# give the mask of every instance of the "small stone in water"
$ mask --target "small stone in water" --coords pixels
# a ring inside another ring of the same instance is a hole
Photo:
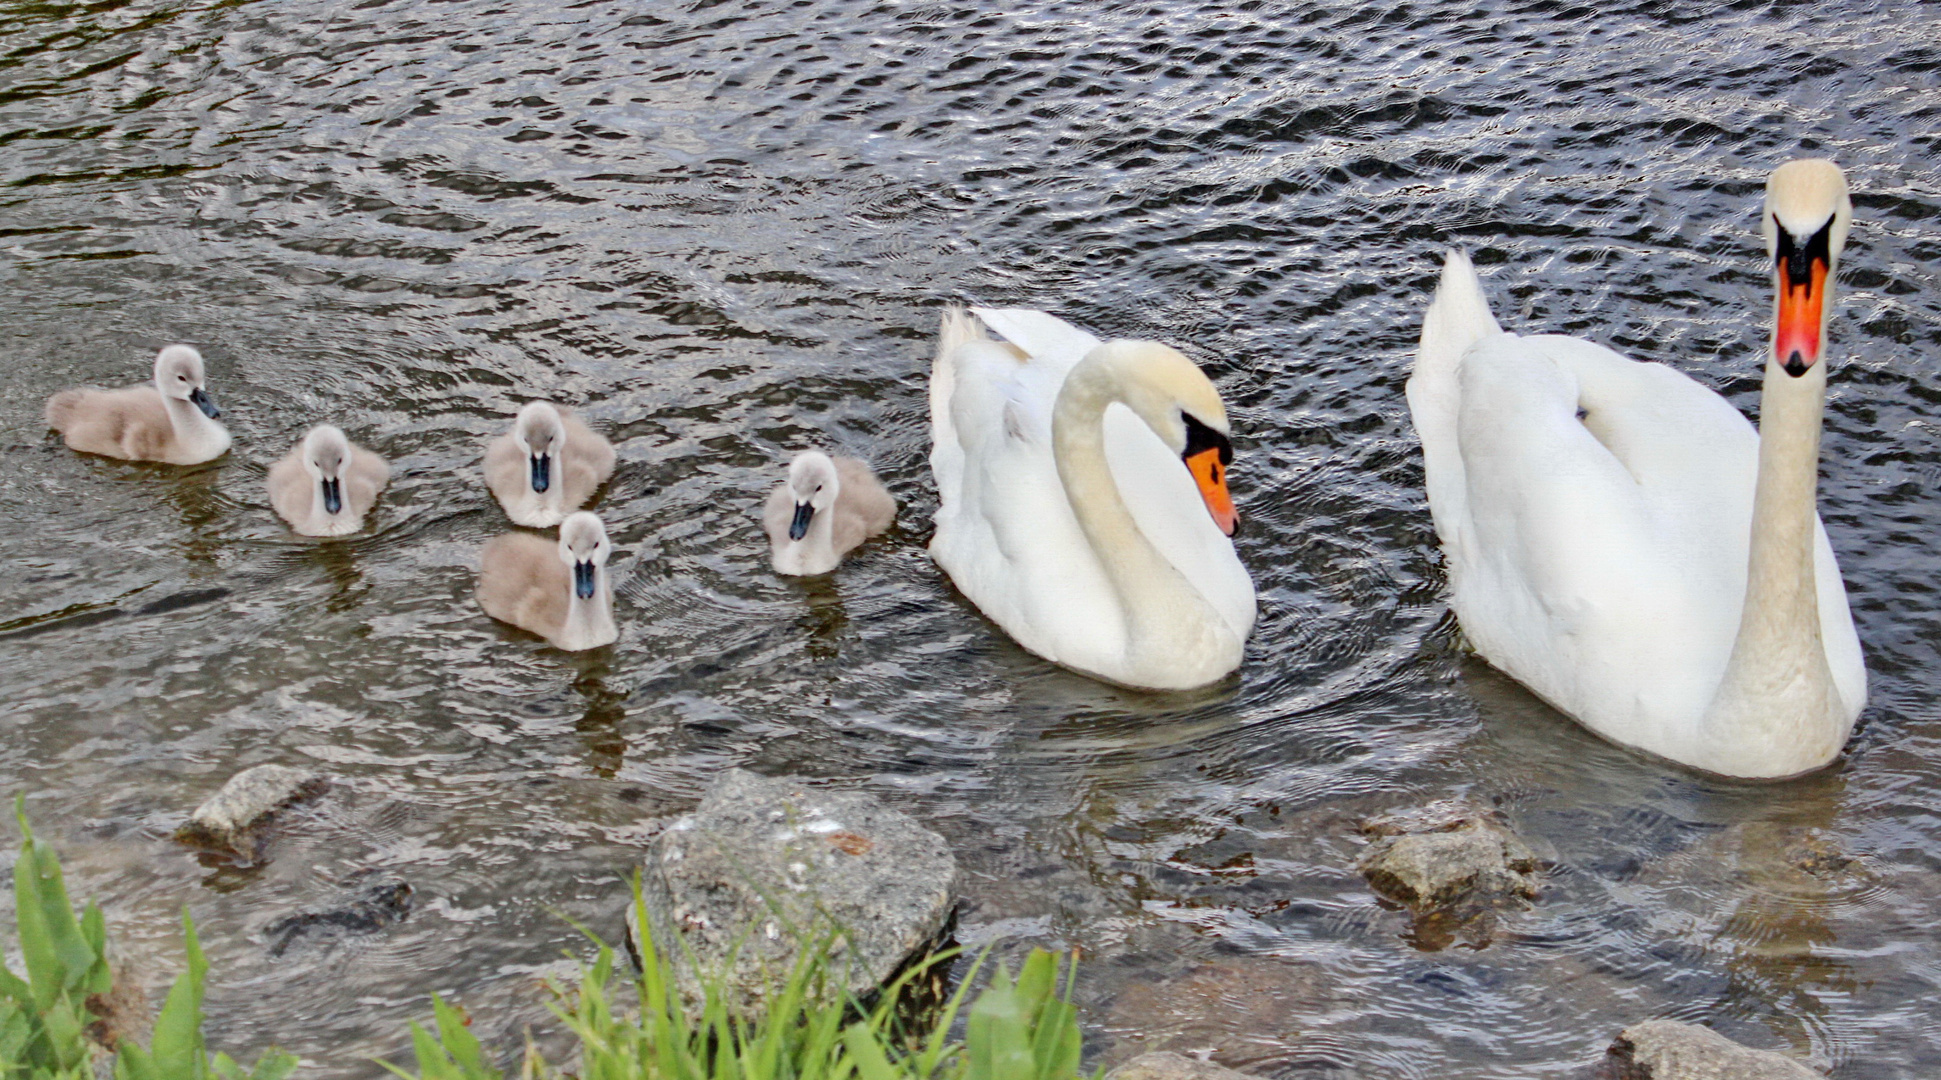
[[[1249,1075],[1208,1062],[1198,1061],[1169,1050],[1144,1054],[1119,1066],[1106,1074],[1105,1080],[1254,1080]]]
[[[374,933],[408,917],[412,905],[413,887],[404,881],[388,881],[370,887],[357,899],[342,908],[329,911],[301,913],[278,920],[266,928],[265,935],[275,940],[269,952],[272,957],[283,955],[298,938],[309,933],[338,931],[363,934]]]
[[[1459,810],[1413,828],[1389,818],[1368,823],[1362,828],[1378,837],[1358,860],[1360,869],[1373,888],[1388,899],[1411,908],[1416,918],[1416,943],[1431,950],[1448,946],[1462,927],[1472,924],[1482,930],[1478,944],[1487,943],[1488,911],[1518,901],[1536,899],[1538,860],[1525,844],[1488,811]]]
[[[246,862],[255,862],[260,854],[260,830],[279,809],[321,793],[328,785],[327,779],[310,771],[271,764],[252,766],[231,778],[216,794],[204,802],[175,833],[176,840],[234,854]]]
[[[1825,1080],[1822,1074],[1778,1053],[1750,1049],[1702,1026],[1668,1020],[1650,1020],[1625,1028],[1612,1043],[1596,1076],[1597,1080]]]

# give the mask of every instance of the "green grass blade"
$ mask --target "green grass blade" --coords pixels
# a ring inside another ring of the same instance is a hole
[[[201,1029],[204,986],[208,966],[189,912],[185,906],[183,916],[187,970],[174,982],[156,1022],[149,1052],[157,1069],[171,1080],[200,1080],[206,1070]]]

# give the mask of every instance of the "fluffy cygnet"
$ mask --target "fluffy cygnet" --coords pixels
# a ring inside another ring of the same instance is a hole
[[[184,464],[202,463],[223,455],[231,443],[226,428],[215,420],[220,410],[205,389],[203,359],[197,350],[184,344],[163,348],[155,360],[153,383],[110,390],[83,388],[64,390],[50,397],[44,414],[49,427],[61,433],[69,449],[123,459]]]
[[[612,549],[600,518],[589,512],[577,512],[564,519],[557,542],[527,533],[509,533],[490,540],[482,551],[478,601],[489,616],[542,636],[559,649],[576,652],[613,643],[618,637],[613,619],[611,589],[604,567]]]
[[[791,461],[788,478],[776,488],[765,506],[764,523],[771,542],[774,570],[785,575],[818,575],[834,570],[844,555],[870,537],[884,531],[895,518],[896,504],[865,462],[849,457],[833,458],[819,451],[802,451]]]
[[[299,534],[324,537],[345,535],[361,529],[364,517],[388,481],[389,467],[377,454],[351,443],[339,428],[326,424],[316,426],[283,458],[271,466],[266,483],[274,510]]]
[[[587,502],[613,471],[615,454],[609,443],[562,408],[542,400],[524,405],[509,432],[490,443],[484,460],[488,486],[513,522],[532,527],[550,527]]]

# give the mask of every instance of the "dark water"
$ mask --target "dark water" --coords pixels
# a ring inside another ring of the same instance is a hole
[[[909,2],[0,2],[0,9],[0,611],[0,662],[1,770],[158,988],[180,955],[178,911],[193,910],[214,963],[210,1030],[233,1053],[282,1043],[327,1076],[378,1076],[369,1055],[409,1056],[402,1026],[434,990],[460,999],[501,1046],[544,1018],[538,976],[585,949],[563,914],[616,934],[626,872],[653,833],[730,763],[872,789],[949,835],[966,871],[965,935],[1082,946],[1089,1045],[1107,1061],[1149,1044],[1207,1051],[1271,1077],[1574,1077],[1625,1022],[1668,1014],[1812,1058],[1843,1080],[1941,1074],[1941,718],[1937,717],[1941,203],[1941,8],[1894,4],[1105,3],[983,9]],[[1873,669],[1872,703],[1843,763],[1806,781],[1758,789],[1701,780],[1600,744],[1459,652],[1401,391],[1439,250],[1473,248],[1506,325],[1580,332],[1689,372],[1751,409],[1766,314],[1753,210],[1767,169],[1800,151],[1837,156],[1858,203],[1838,318],[1822,503]],[[1175,341],[1215,373],[1243,434],[1234,475],[1263,616],[1235,683],[1191,698],[1138,698],[1059,672],[1007,643],[943,582],[923,551],[931,510],[924,378],[939,305],[952,297],[1048,308],[1100,333]],[[601,509],[619,545],[621,645],[572,657],[490,623],[469,600],[477,548],[506,525],[477,480],[482,441],[536,395],[578,404],[621,453]],[[1503,920],[1493,944],[1430,950],[1352,871],[1366,816],[1455,797],[1496,804],[1553,863],[1540,904]],[[41,401],[62,385],[136,382],[168,341],[200,344],[236,445],[220,465],[181,471],[74,456],[41,430]],[[787,451],[810,443],[870,457],[904,503],[899,527],[822,584],[771,576],[754,514]],[[267,509],[264,467],[320,419],[389,455],[397,477],[369,534],[331,545],[293,539]],[[306,763],[340,779],[257,871],[204,865],[165,839],[178,818],[240,766]],[[271,957],[283,919],[351,904],[402,879],[414,888],[409,916],[374,935],[307,935]]]

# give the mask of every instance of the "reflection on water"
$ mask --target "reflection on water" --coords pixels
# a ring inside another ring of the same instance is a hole
[[[727,764],[873,789],[947,835],[964,867],[964,938],[1084,949],[1080,991],[1095,1053],[1176,1044],[1280,1077],[1570,1077],[1626,1022],[1669,1014],[1826,1061],[1842,1080],[1941,1074],[1940,814],[1941,595],[1934,590],[1941,354],[1936,8],[1832,3],[1694,10],[1545,3],[1042,5],[1029,11],[873,0],[641,4],[311,2],[0,4],[0,345],[16,362],[0,368],[0,775],[67,855],[76,891],[99,896],[133,959],[170,972],[185,902],[212,958],[211,1032],[238,1056],[281,1042],[329,1077],[376,1077],[433,990],[462,1002],[496,1046],[550,1025],[534,975],[585,944],[563,915],[611,936],[644,845]],[[1524,328],[1581,333],[1691,373],[1750,411],[1766,329],[1753,204],[1767,169],[1801,150],[1838,155],[1857,193],[1832,360],[1821,501],[1874,673],[1873,700],[1845,760],[1822,776],[1773,788],[1715,783],[1601,744],[1464,654],[1450,618],[1401,386],[1442,247],[1470,247],[1505,318]],[[955,299],[1046,307],[1103,334],[1175,341],[1217,379],[1238,429],[1232,478],[1261,617],[1239,675],[1198,695],[1140,696],[1058,671],[1000,637],[930,564],[926,373],[940,304]],[[507,525],[479,481],[483,444],[537,396],[568,404],[616,443],[620,462],[599,509],[616,543],[618,645],[573,657],[489,621],[472,600],[478,547]],[[1456,798],[1499,809],[1549,864],[1540,901],[1504,917],[1490,946],[1422,952],[1353,870],[1369,817]],[[235,444],[224,461],[190,471],[79,458],[41,431],[41,403],[61,386],[128,384],[170,340],[201,344]],[[791,450],[812,445],[868,458],[902,504],[901,525],[812,582],[773,576],[756,514]],[[263,469],[320,420],[389,457],[394,477],[366,534],[324,544],[292,537],[266,506]],[[332,792],[286,825],[261,868],[209,867],[165,839],[180,817],[240,768],[270,761],[328,771]],[[271,957],[280,920],[345,908],[372,882],[410,885],[410,918]]]
[[[610,672],[610,649],[601,648],[574,656],[580,663],[579,677],[573,682],[573,690],[584,699],[584,710],[574,725],[585,744],[586,763],[593,775],[610,780],[617,775],[626,755],[627,745],[625,733],[627,692],[608,687],[606,679]]]
[[[840,643],[848,625],[848,618],[833,577],[826,575],[797,580],[797,585],[807,610],[798,624],[807,636],[806,652],[809,657],[819,660],[833,660],[838,657]]]

